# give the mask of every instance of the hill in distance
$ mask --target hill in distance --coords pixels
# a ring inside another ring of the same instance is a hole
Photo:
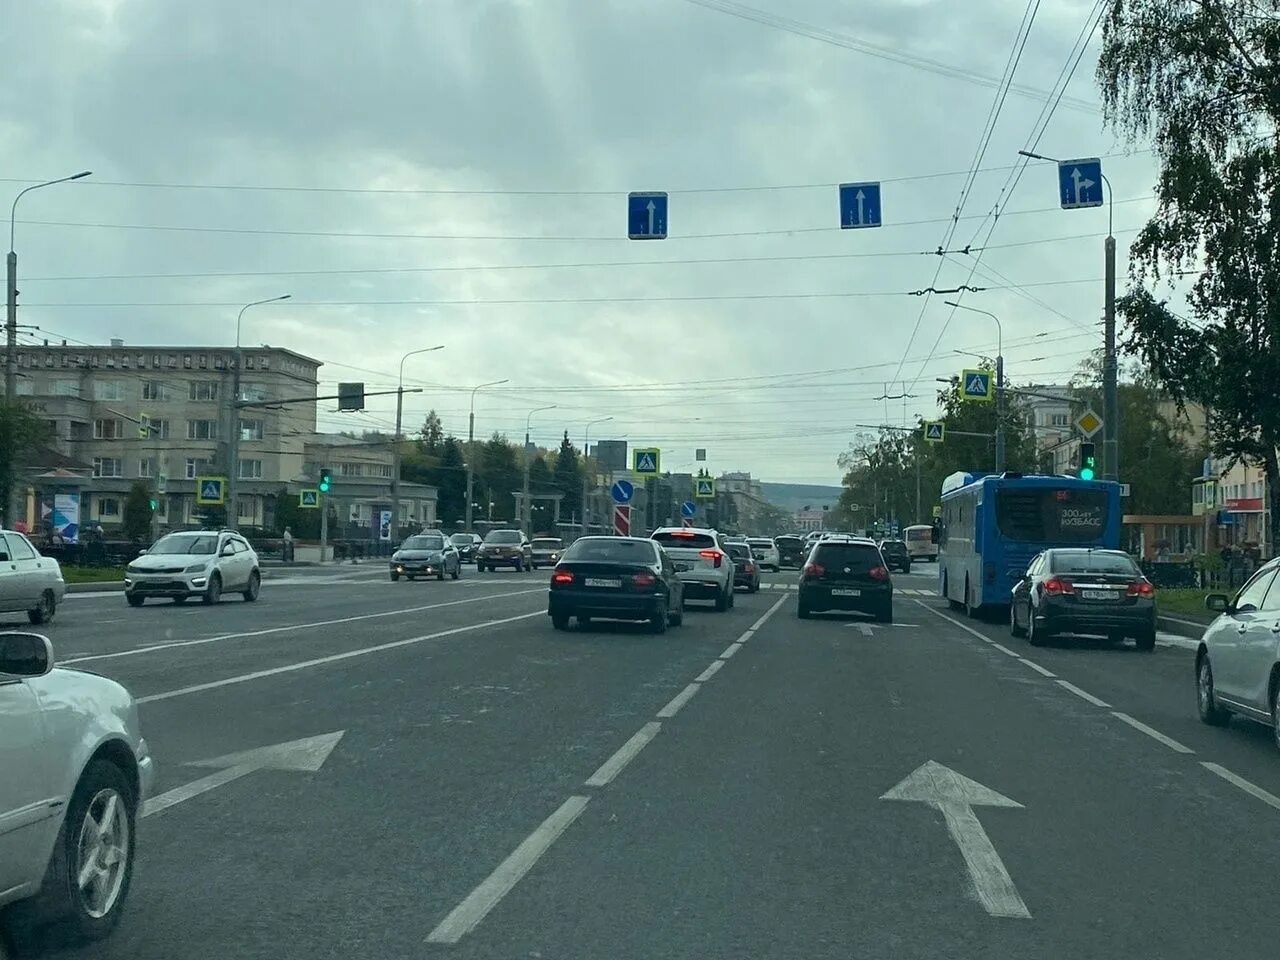
[[[764,498],[779,508],[791,512],[803,509],[807,506],[815,510],[820,510],[824,505],[834,510],[841,492],[841,487],[828,485],[762,482],[761,486]]]

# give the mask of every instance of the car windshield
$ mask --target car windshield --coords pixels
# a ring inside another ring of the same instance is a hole
[[[1083,574],[1088,573],[1137,577],[1142,575],[1136,563],[1128,555],[1101,551],[1053,551],[1050,555],[1050,571],[1056,574]]]
[[[655,552],[651,542],[616,538],[584,538],[574,542],[566,552],[562,560],[566,562],[612,562],[634,564],[651,564],[655,562]]]
[[[530,545],[535,549],[552,550],[558,549],[562,547],[562,541],[558,539],[546,538],[535,538]]]
[[[423,534],[409,537],[403,542],[402,549],[421,551],[433,550],[438,551],[444,549],[444,538],[439,535]]]
[[[753,548],[771,548],[773,545],[772,541],[765,539],[752,539],[747,541],[749,546]]]
[[[151,555],[213,555],[217,548],[218,538],[217,534],[169,534],[158,541],[147,551]]]
[[[485,538],[485,543],[506,545],[515,544],[520,544],[522,540],[521,534],[517,531],[491,531]]]
[[[451,535],[450,542],[455,545],[469,544],[473,542],[470,534],[461,533]]]

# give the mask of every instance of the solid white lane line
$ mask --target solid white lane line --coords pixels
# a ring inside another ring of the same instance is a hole
[[[694,682],[689,684],[655,715],[660,718],[667,719],[675,716],[679,711],[702,687],[699,683]]]
[[[728,660],[742,648],[742,642],[736,642],[728,646],[725,651],[719,657],[720,660]]]
[[[1020,654],[1001,644],[993,641],[992,646],[996,649],[1005,654],[1016,659],[1022,659]]]
[[[749,632],[753,632],[758,630],[788,598],[784,596],[780,598],[749,628]]]
[[[661,724],[657,722],[648,722],[585,781],[585,785],[591,787],[603,787],[613,780],[661,730]]]
[[[1021,661],[1027,666],[1043,676],[1050,678],[1055,678],[1056,675],[1042,666],[1032,661],[1022,658]]]
[[[870,637],[875,636],[872,628],[869,624],[863,623],[856,623],[855,625],[864,637]]]
[[[503,625],[545,615],[543,610],[530,613],[475,623],[420,636],[359,648],[328,656],[307,660],[272,668],[137,698],[136,702],[141,704],[171,699],[209,690],[337,662],[481,629]]]
[[[744,644],[753,636],[755,631],[752,629],[747,629],[735,642],[739,644],[739,645]]]
[[[180,648],[242,638],[253,638],[280,633],[403,615],[458,605],[489,601],[495,599],[545,592],[545,586],[536,589],[516,591],[479,597],[473,597],[413,607],[307,623],[292,624],[252,631],[222,634],[204,638],[158,643],[117,652],[98,654],[59,661],[60,667],[79,663],[135,656],[167,649]]]
[[[1094,696],[1086,691],[1063,679],[1056,679],[1056,683],[1065,689],[1088,702],[1096,706],[1106,708],[1110,708],[1110,704]]]
[[[712,662],[699,676],[695,678],[695,682],[702,683],[708,680],[725,665],[725,661],[718,659]]]
[[[1262,801],[1275,809],[1280,810],[1280,798],[1258,786],[1216,763],[1202,761],[1201,765],[1236,787]]]
[[[1191,754],[1195,751],[1127,714],[1113,710],[1112,715],[1123,722],[1179,753]]]
[[[589,802],[589,797],[576,795],[570,797],[526,838],[496,869],[459,904],[446,917],[427,937],[427,943],[456,943],[482,920],[532,867],[583,811]]]

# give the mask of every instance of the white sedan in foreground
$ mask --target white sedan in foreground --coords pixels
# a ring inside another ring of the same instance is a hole
[[[131,880],[135,847],[135,821],[153,781],[153,764],[140,731],[135,700],[119,683],[97,675],[54,666],[52,645],[46,637],[31,633],[0,633],[0,933],[23,935],[49,924],[59,924],[72,939],[91,940],[107,935],[118,922]]]

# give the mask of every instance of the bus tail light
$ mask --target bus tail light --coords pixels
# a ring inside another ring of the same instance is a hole
[[[1072,583],[1068,580],[1058,577],[1054,577],[1043,582],[1043,590],[1045,594],[1053,596],[1062,595],[1073,595],[1075,591]]]

